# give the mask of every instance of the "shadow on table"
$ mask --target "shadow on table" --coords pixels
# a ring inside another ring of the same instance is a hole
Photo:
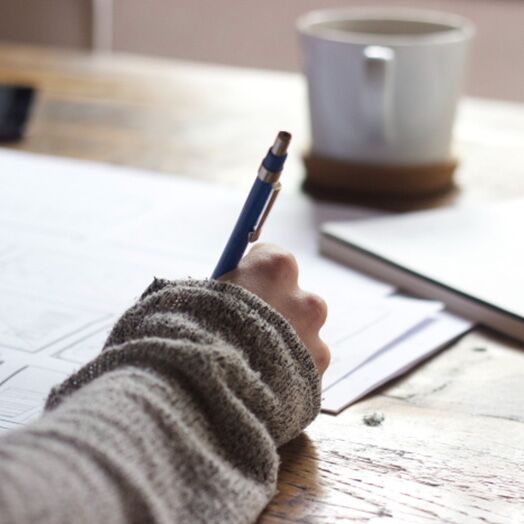
[[[282,459],[278,481],[278,493],[262,515],[258,522],[263,523],[294,521],[311,513],[312,508],[316,505],[321,488],[319,483],[318,466],[318,457],[315,445],[306,434],[302,434],[278,450]]]

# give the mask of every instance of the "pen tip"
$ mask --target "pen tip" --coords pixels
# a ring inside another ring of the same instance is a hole
[[[289,132],[285,131],[280,131],[278,134],[276,139],[270,151],[276,156],[284,156],[286,153],[292,136]]]

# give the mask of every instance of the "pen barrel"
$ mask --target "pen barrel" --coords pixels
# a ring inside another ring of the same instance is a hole
[[[272,184],[264,181],[257,177],[252,187],[231,234],[211,278],[216,279],[222,275],[236,268],[242,257],[249,242],[249,236],[254,231],[268,200],[273,188]]]

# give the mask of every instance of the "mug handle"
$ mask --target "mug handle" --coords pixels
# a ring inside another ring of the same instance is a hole
[[[363,53],[364,57],[365,77],[363,106],[365,113],[365,121],[369,130],[370,138],[384,142],[390,142],[392,135],[393,76],[394,60],[395,54],[393,49],[383,46],[371,45],[364,48]]]

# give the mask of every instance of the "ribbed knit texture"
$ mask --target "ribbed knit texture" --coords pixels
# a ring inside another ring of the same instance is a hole
[[[238,523],[253,522],[275,493],[278,465],[277,447],[298,435],[313,419],[320,409],[320,381],[312,358],[286,320],[256,296],[233,284],[211,281],[154,281],[135,306],[128,310],[114,327],[100,355],[50,393],[44,417],[30,426],[7,435],[0,440],[0,523],[9,523],[211,523]]]

